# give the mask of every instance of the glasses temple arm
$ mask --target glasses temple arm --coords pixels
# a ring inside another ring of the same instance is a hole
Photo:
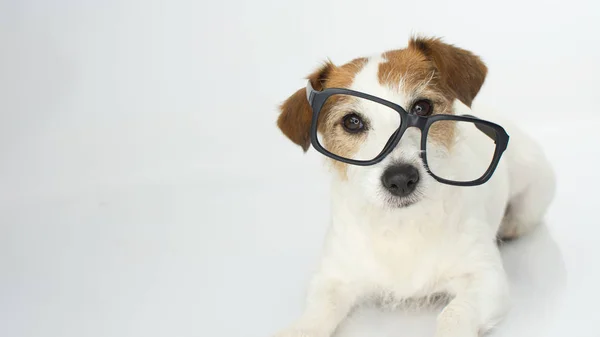
[[[311,83],[309,79],[307,82],[306,91],[306,93],[307,99],[310,105],[312,105],[312,103],[314,96],[314,88],[313,88]]]
[[[477,129],[478,129],[490,138],[496,142],[496,138],[497,136],[495,130],[485,125],[477,123],[474,123]],[[475,116],[467,114],[464,114],[463,116],[472,118],[476,119],[480,119]]]

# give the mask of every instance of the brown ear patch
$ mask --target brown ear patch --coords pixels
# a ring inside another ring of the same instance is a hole
[[[293,142],[299,145],[306,152],[310,146],[310,129],[312,118],[312,110],[307,99],[305,88],[299,89],[280,105],[280,109],[281,113],[277,120],[277,124],[281,131]],[[350,86],[355,76],[363,67],[367,60],[366,58],[357,58],[339,67],[328,61],[313,72],[307,78],[315,90],[322,90],[328,87],[345,88]],[[326,119],[328,110],[325,106],[320,115],[320,119]],[[334,99],[328,100],[329,106]]]
[[[312,110],[307,99],[305,88],[298,90],[281,104],[280,109],[281,113],[278,118],[277,124],[281,131],[294,143],[302,147],[303,151],[306,152],[310,146],[310,128],[312,117]],[[326,62],[306,78],[311,81],[311,85],[317,90],[322,90],[332,69],[336,68],[331,62]]]
[[[418,51],[432,61],[440,78],[441,83],[457,98],[470,107],[473,100],[476,96],[481,88],[487,75],[487,67],[479,57],[471,52],[443,42],[438,38],[412,38],[409,42],[409,49]]]
[[[306,98],[305,89],[299,89],[280,106],[281,113],[277,121],[277,124],[281,131],[294,143],[302,147],[303,151],[306,152],[310,145],[310,136],[309,131],[311,120],[311,110]]]

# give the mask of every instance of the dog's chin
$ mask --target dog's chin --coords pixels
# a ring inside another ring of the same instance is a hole
[[[388,193],[383,203],[385,208],[393,209],[397,209],[406,208],[413,206],[418,203],[422,199],[416,191],[409,195],[404,197],[400,197],[394,196]]]

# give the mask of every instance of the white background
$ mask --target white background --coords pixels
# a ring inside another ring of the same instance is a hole
[[[599,156],[597,132],[600,126],[598,100],[600,69],[600,5],[595,1],[263,1],[180,1],[2,0],[0,10],[0,335],[8,337],[143,336],[222,336],[269,337],[300,314],[307,279],[315,265],[328,217],[327,175],[316,152],[303,153],[276,129],[277,105],[305,83],[303,78],[327,57],[340,64],[357,57],[404,46],[412,33],[434,35],[481,55],[491,70],[479,99],[492,104],[517,120],[543,143],[559,174],[559,193],[540,231],[503,249],[517,304],[495,336],[598,336],[597,321],[600,245],[597,217]],[[341,327],[340,336],[431,336],[434,314],[411,314],[363,309]]]

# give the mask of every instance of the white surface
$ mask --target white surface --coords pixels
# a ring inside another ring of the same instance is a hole
[[[491,69],[482,97],[523,122],[543,142],[559,173],[559,192],[542,231],[504,248],[507,269],[511,277],[516,306],[495,336],[598,336],[596,317],[600,285],[597,203],[599,165],[597,103],[600,49],[598,37],[600,8],[597,2],[571,1],[567,4],[512,2],[489,3],[363,2],[244,2],[62,1],[11,1],[0,3],[0,158],[0,335],[13,337],[130,336],[230,336],[267,337],[299,315],[307,279],[316,261],[327,221],[327,177],[314,150],[305,155],[275,129],[276,105],[304,83],[303,77],[325,56],[340,64],[354,57],[404,45],[410,32],[434,34],[482,55]],[[432,314],[385,313],[365,308],[341,327],[342,336],[430,336],[433,320]]]

